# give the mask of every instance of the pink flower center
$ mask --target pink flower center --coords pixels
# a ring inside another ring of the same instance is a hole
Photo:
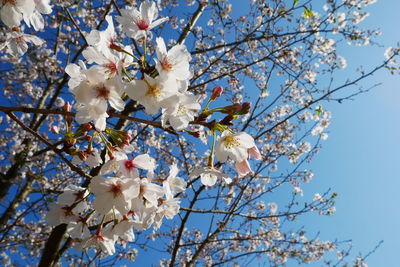
[[[115,62],[110,61],[109,63],[104,66],[109,70],[110,74],[115,74],[119,71],[118,70],[117,66]]]
[[[149,24],[145,21],[143,19],[141,20],[140,20],[136,23],[137,27],[141,30],[147,30],[149,28]]]
[[[15,6],[17,2],[17,0],[3,0],[4,5],[5,4],[9,3],[7,4],[14,5]]]
[[[167,60],[169,59],[165,57],[161,62],[161,65],[163,69],[167,71],[171,71],[172,70],[174,65]]]
[[[110,91],[103,85],[103,86],[96,87],[95,89],[97,92],[97,98],[105,98],[103,99],[108,100]]]
[[[136,164],[132,163],[134,162],[130,160],[126,160],[124,163],[125,168],[130,171],[135,168],[137,168]]]
[[[16,43],[20,45],[24,43],[25,43],[23,36],[18,36],[20,37],[17,37],[14,39]]]
[[[122,185],[120,184],[115,184],[111,185],[110,189],[111,190],[107,191],[113,193],[114,198],[119,197],[117,196],[122,195]]]
[[[64,212],[64,216],[67,217],[74,216],[73,212],[72,211],[74,207],[73,208],[73,204],[72,206],[66,206],[62,207],[62,209]]]

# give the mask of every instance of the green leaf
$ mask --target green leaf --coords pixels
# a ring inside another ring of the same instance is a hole
[[[293,5],[294,6],[296,6],[299,1],[300,0],[294,0]]]
[[[305,17],[310,18],[314,16],[313,12],[309,8],[305,7],[304,10],[303,14],[304,14]]]

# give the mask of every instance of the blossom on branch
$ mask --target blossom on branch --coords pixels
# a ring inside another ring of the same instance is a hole
[[[147,36],[147,34],[151,34],[150,30],[168,20],[168,18],[162,18],[155,20],[158,16],[158,10],[155,2],[150,2],[149,0],[145,0],[140,6],[139,11],[131,7],[121,11],[121,16],[117,17],[117,21],[122,24],[123,30],[128,36],[136,40],[140,39]]]

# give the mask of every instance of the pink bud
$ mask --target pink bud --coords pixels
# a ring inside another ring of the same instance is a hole
[[[124,131],[124,136],[126,141],[129,142],[132,138],[132,137],[129,133],[125,132]]]
[[[84,130],[87,131],[91,131],[89,130],[93,129],[93,127],[91,123],[85,123],[83,126]]]
[[[51,128],[51,132],[55,134],[59,134],[59,130],[60,130],[58,126],[52,126]]]
[[[251,104],[250,102],[246,102],[242,104],[242,107],[239,114],[244,115],[249,113],[251,108]]]
[[[63,107],[65,111],[70,112],[72,109],[72,107],[68,101],[66,103],[65,101],[64,107]]]
[[[87,135],[82,139],[89,142],[92,140],[92,136]]]
[[[78,152],[78,156],[82,161],[86,161],[87,159],[87,155],[84,151],[80,151]]]
[[[222,95],[223,89],[221,86],[216,86],[218,87],[215,87],[212,91],[211,99],[214,100],[221,96]]]
[[[123,48],[119,45],[115,43],[114,44],[113,40],[109,46],[110,49],[115,50],[119,52],[122,52],[123,50]]]

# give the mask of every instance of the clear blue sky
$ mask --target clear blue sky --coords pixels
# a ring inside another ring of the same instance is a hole
[[[370,266],[400,266],[398,254],[400,233],[399,223],[400,219],[399,211],[400,197],[399,191],[400,185],[399,158],[400,144],[400,76],[391,76],[387,71],[382,71],[362,83],[366,87],[379,83],[383,84],[365,94],[358,96],[352,101],[348,101],[341,104],[333,103],[328,105],[333,115],[332,123],[329,128],[329,139],[323,142],[323,148],[310,165],[316,176],[313,182],[302,188],[306,193],[323,192],[323,189],[331,188],[340,194],[336,202],[337,213],[332,217],[311,216],[301,222],[309,228],[320,232],[320,239],[352,239],[354,245],[353,252],[360,252],[364,255],[375,247],[381,240],[385,241],[380,248],[368,258],[367,262]],[[347,58],[349,66],[339,79],[344,79],[350,75],[358,65],[364,65],[366,70],[383,60],[382,54],[388,46],[395,46],[400,39],[400,0],[381,0],[367,8],[371,14],[361,25],[381,28],[383,34],[378,39],[384,47],[347,49],[342,55]],[[321,266],[317,262],[311,266]]]

